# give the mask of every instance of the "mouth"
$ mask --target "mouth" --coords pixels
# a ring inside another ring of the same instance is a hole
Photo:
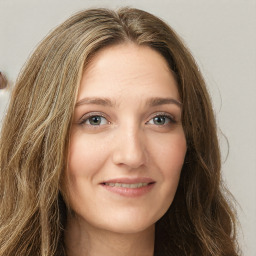
[[[156,182],[151,179],[147,178],[139,178],[133,179],[127,178],[123,178],[121,179],[117,179],[105,181],[99,184],[101,185],[101,186],[110,192],[118,194],[122,196],[129,197],[136,197],[144,195],[151,191],[154,186]]]
[[[147,186],[151,184],[153,184],[153,182],[149,183],[136,183],[132,184],[122,183],[102,183],[103,185],[113,187],[131,188],[133,189]]]

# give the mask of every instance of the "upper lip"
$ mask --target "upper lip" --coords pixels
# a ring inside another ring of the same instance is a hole
[[[147,177],[139,177],[135,178],[125,177],[123,178],[118,178],[107,180],[103,180],[105,181],[101,182],[101,184],[108,183],[118,183],[129,184],[146,183],[154,183],[156,182],[152,179]]]

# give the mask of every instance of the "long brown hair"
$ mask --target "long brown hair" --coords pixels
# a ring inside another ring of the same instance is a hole
[[[106,9],[90,9],[74,15],[58,27],[43,40],[28,61],[19,76],[10,101],[10,106],[2,127],[0,145],[0,255],[5,256],[37,256],[65,255],[65,247],[63,241],[63,232],[65,228],[66,201],[60,187],[63,177],[63,170],[66,168],[71,122],[81,77],[84,69],[94,54],[101,49],[110,45],[128,42],[151,47],[163,55],[177,78],[179,91],[183,104],[182,120],[188,147],[179,185],[174,201],[167,212],[156,224],[155,255],[171,255],[175,256],[190,255],[204,255],[233,256],[238,255],[236,243],[235,216],[225,198],[221,180],[221,163],[214,115],[204,81],[192,56],[175,32],[160,19],[144,11],[128,8],[123,8],[116,12]]]

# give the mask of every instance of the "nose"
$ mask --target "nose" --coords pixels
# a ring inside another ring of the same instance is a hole
[[[133,127],[128,127],[121,129],[117,132],[117,136],[115,138],[115,148],[114,148],[112,157],[114,164],[118,165],[122,165],[125,166],[130,169],[136,169],[146,164],[147,159],[146,144],[145,138],[142,131],[139,130],[139,128]]]

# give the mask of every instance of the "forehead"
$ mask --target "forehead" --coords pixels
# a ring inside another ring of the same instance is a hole
[[[81,81],[80,90],[78,98],[96,96],[112,97],[119,94],[120,95],[144,94],[145,96],[148,94],[160,94],[155,96],[163,97],[167,94],[179,99],[176,80],[166,61],[162,55],[148,46],[139,46],[132,43],[127,43],[108,47],[101,50],[92,58],[86,67]]]

